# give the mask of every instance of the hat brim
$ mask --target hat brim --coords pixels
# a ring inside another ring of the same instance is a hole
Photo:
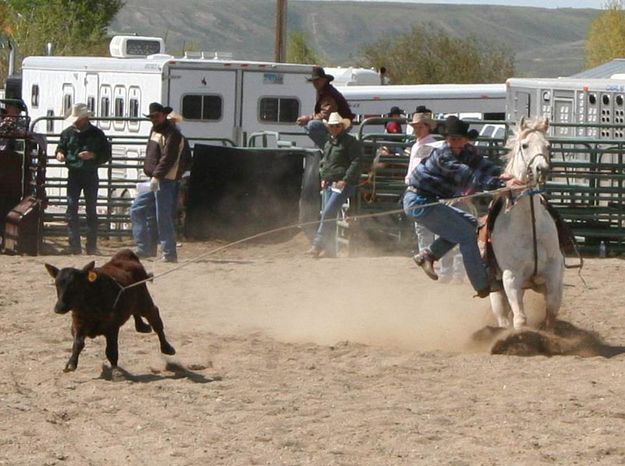
[[[171,107],[167,106],[160,110],[154,111],[147,114],[142,114],[145,116],[143,117],[149,118],[153,115],[157,114],[158,113],[162,113],[166,115],[170,114],[173,110]]]
[[[85,113],[87,114],[75,115],[77,116],[72,115],[68,116],[64,121],[68,124],[71,125],[75,124],[78,120],[85,118],[89,118],[91,117],[91,113]]]
[[[331,125],[337,124],[341,124],[342,125],[344,129],[346,129],[350,128],[352,123],[349,119],[346,118],[342,118],[338,123],[331,123],[326,120],[324,120],[324,125],[327,127]]]
[[[425,120],[415,121],[417,122],[412,121],[407,124],[413,127],[420,123],[423,123],[427,125],[432,129],[436,128],[437,124],[437,122],[435,120],[431,119],[423,119]]]
[[[309,77],[308,77],[305,79],[309,82],[311,82],[317,79],[327,79],[329,83],[330,82],[334,80],[334,76],[332,75],[326,74],[325,76]]]

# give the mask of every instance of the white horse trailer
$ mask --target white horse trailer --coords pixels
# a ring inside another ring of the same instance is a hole
[[[413,113],[417,106],[424,105],[432,110],[434,114],[452,114],[475,117],[487,120],[503,120],[505,116],[506,88],[505,84],[426,84],[422,85],[383,85],[347,86],[338,88],[350,104],[352,111],[362,117],[386,115],[392,106],[397,106],[405,110],[408,114]]]
[[[311,74],[312,66],[185,57],[180,59],[162,53],[141,58],[99,57],[29,57],[24,60],[22,70],[22,96],[29,106],[31,119],[65,115],[75,102],[85,102],[96,117],[137,118],[148,112],[149,102],[157,101],[170,106],[185,118],[180,127],[187,138],[225,138],[241,145],[251,133],[262,131],[294,131],[294,120],[314,102],[314,88],[304,79]],[[110,136],[148,136],[151,124],[147,121],[101,121],[97,124]],[[46,128],[35,127],[36,132],[59,133],[65,125],[61,122],[48,121],[40,123]],[[302,135],[298,137],[303,142],[306,138]]]
[[[507,82],[507,119],[515,122],[524,116],[529,117],[546,116],[554,123],[575,124],[585,125],[584,127],[558,126],[550,128],[550,133],[554,136],[602,139],[619,139],[625,137],[625,128],[608,126],[625,124],[625,79],[577,79],[569,78],[535,79],[509,78]],[[607,127],[599,127],[595,125],[608,125]]]

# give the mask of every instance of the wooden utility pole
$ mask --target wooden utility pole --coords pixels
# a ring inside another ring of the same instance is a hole
[[[287,8],[287,0],[277,0],[276,13],[275,42],[275,62],[286,62],[286,30]]]

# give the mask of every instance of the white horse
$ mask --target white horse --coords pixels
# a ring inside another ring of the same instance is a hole
[[[524,289],[532,289],[544,295],[546,303],[545,328],[552,328],[561,305],[563,291],[564,257],[560,250],[557,229],[553,218],[543,203],[541,196],[537,194],[537,187],[546,177],[550,165],[549,144],[545,135],[549,125],[548,119],[522,120],[517,125],[507,145],[509,149],[506,172],[527,184],[527,190],[513,192],[496,219],[491,234],[491,243],[498,265],[502,272],[503,291],[494,292],[490,294],[491,305],[500,327],[510,327],[510,312],[513,318],[512,323],[515,329],[525,326],[527,321],[523,303]]]

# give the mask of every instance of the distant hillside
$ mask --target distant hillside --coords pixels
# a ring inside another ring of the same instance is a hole
[[[384,37],[409,31],[413,25],[432,23],[444,33],[475,37],[487,44],[502,44],[515,52],[516,77],[553,77],[570,75],[583,69],[584,43],[589,25],[598,12],[590,9],[548,9],[475,5],[471,6],[393,3],[324,2],[291,0],[288,5],[288,29],[302,31],[311,39],[311,46],[321,54],[329,65],[346,66],[359,64],[362,46]],[[133,32],[144,35],[157,35],[165,38],[169,52],[179,54],[182,49],[231,52],[239,59],[273,60],[275,0],[127,0],[126,5],[115,20],[112,28],[117,32]]]

